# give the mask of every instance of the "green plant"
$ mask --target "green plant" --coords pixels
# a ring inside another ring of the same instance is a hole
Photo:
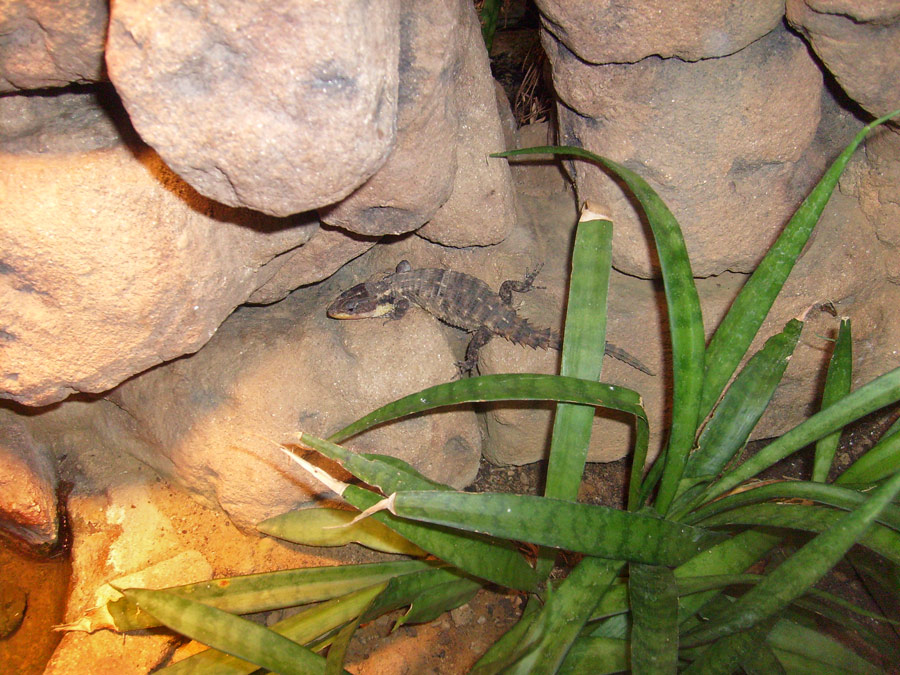
[[[844,557],[866,571],[891,595],[900,597],[900,511],[894,503],[900,490],[900,423],[834,481],[827,484],[837,434],[846,424],[900,399],[900,368],[850,392],[850,324],[843,321],[826,378],[826,407],[743,462],[737,458],[779,382],[801,331],[803,318],[791,320],[739,369],[752,341],[809,236],[854,149],[888,115],[867,126],[841,154],[797,212],[748,281],[707,347],[704,340],[699,301],[680,229],[671,213],[643,179],[624,167],[578,148],[537,148],[508,154],[551,152],[587,158],[604,166],[631,189],[647,215],[656,242],[668,305],[673,358],[672,426],[664,453],[645,474],[649,427],[637,392],[599,382],[605,332],[606,298],[611,259],[611,224],[596,214],[585,212],[576,232],[560,375],[491,375],[432,387],[384,406],[325,440],[301,433],[297,443],[326,455],[377,490],[339,483],[314,467],[308,468],[365,514],[351,523],[346,513],[317,509],[298,510],[259,524],[260,531],[299,543],[334,544],[357,539],[372,547],[415,556],[427,552],[444,562],[415,560],[340,568],[293,570],[156,591],[130,590],[104,609],[101,621],[122,631],[161,623],[216,648],[168,668],[165,672],[251,673],[258,664],[282,673],[341,672],[344,650],[357,624],[399,607],[410,607],[401,622],[425,622],[467,601],[483,584],[492,583],[530,594],[522,619],[477,662],[475,673],[688,672],[878,672],[877,667],[819,629],[813,618],[859,634],[875,648],[890,652],[891,646],[862,620],[869,617],[900,626],[813,586]],[[403,462],[381,455],[356,455],[337,444],[366,429],[404,416],[460,403],[504,400],[557,401],[545,497],[460,493],[426,479]],[[634,416],[637,437],[625,511],[575,503],[596,407],[614,408]],[[813,480],[754,484],[752,479],[774,463],[817,441]],[[319,602],[267,630],[236,614]],[[585,556],[562,581],[547,582],[558,548]],[[540,546],[535,565],[526,561],[515,543],[528,542]],[[329,645],[327,659],[313,652]]]

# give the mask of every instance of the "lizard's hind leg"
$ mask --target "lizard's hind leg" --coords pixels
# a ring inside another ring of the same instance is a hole
[[[480,349],[489,342],[493,335],[487,328],[483,327],[475,331],[467,347],[464,361],[457,363],[460,377],[463,377],[472,373],[477,368]]]
[[[507,280],[500,286],[499,295],[503,302],[508,305],[512,306],[512,292],[524,293],[529,292],[534,289],[542,289],[543,287],[534,285],[534,280],[543,267],[543,262],[530,271],[527,271],[523,281]]]

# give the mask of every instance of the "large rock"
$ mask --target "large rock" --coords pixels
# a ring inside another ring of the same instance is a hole
[[[553,66],[555,88],[562,102],[559,108],[561,144],[580,146],[619,162],[642,174],[662,197],[681,224],[695,275],[706,276],[727,271],[750,271],[824,168],[824,157],[814,141],[820,117],[823,78],[802,40],[780,27],[767,36],[731,56],[689,63],[676,59],[647,58],[635,64],[587,65],[547,32],[543,41]],[[603,203],[616,224],[613,265],[624,273],[647,277],[656,274],[655,255],[648,246],[644,223],[624,191],[594,164],[580,160],[571,164],[580,197]]]
[[[253,208],[280,217],[338,201],[366,180],[385,162],[395,142],[399,46],[399,0],[371,4],[360,0],[318,1],[298,4],[281,0],[260,5],[224,0],[214,3],[185,0],[153,2],[126,0],[113,4],[107,51],[109,73],[139,134],[160,153],[168,165],[199,192],[222,203]]]
[[[514,223],[514,208],[510,176],[506,163],[486,156],[505,149],[484,42],[471,4],[465,0],[443,3],[403,3],[400,40],[406,45],[400,65],[397,144],[386,164],[369,180],[346,199],[321,211],[323,221],[364,234],[396,234],[421,228],[417,233],[449,246],[488,245],[502,240]]]
[[[0,47],[0,92],[65,86],[71,83],[90,83],[105,79],[103,56],[109,9],[107,0],[67,0],[63,2],[44,2],[40,0],[6,0],[0,4],[0,33],[3,37]]]
[[[648,56],[673,57],[689,61],[725,56],[738,51],[769,32],[781,21],[784,9],[784,0],[682,0],[678,3],[667,0],[632,0],[628,2],[608,0],[535,0],[543,16],[543,27],[585,61],[598,64],[636,62]]]
[[[74,392],[99,392],[109,389],[132,374],[197,349],[209,339],[223,319],[271,276],[264,266],[279,253],[305,243],[316,230],[318,222],[307,218],[277,219],[223,206],[200,196],[169,169],[152,150],[139,144],[126,145],[113,131],[99,104],[61,97],[60,112],[72,113],[28,134],[17,133],[0,144],[0,201],[4,210],[0,238],[3,261],[0,277],[1,395],[32,406],[57,402]],[[19,111],[26,107],[21,97],[0,98],[0,107]],[[33,117],[40,120],[49,102],[39,97],[28,97],[39,110]]]
[[[244,528],[303,503],[326,489],[280,454],[272,442],[293,440],[300,430],[325,437],[378,406],[432,384],[454,377],[454,359],[438,326],[423,315],[410,332],[399,326],[382,327],[379,322],[341,322],[326,318],[325,307],[350,280],[348,269],[326,284],[296,292],[280,303],[260,308],[241,308],[225,321],[210,342],[196,354],[148,371],[119,386],[108,397],[129,414],[118,422],[117,436],[138,438],[129,451],[212,506],[220,507]],[[475,478],[480,454],[480,437],[472,411],[458,410],[437,415],[412,418],[367,432],[347,442],[353,450],[398,455],[432,478],[461,488]]]
[[[786,4],[787,17],[791,25],[804,35],[822,62],[849,96],[872,114],[879,116],[900,108],[900,3],[881,0],[788,0]]]
[[[488,157],[492,153],[506,150],[494,86],[480,28],[472,7],[468,5],[462,13],[463,59],[454,83],[454,95],[457,102],[456,155],[458,164],[452,194],[430,221],[415,233],[434,242],[453,247],[482,246],[499,243],[508,235],[515,222],[515,204],[509,167],[505,160]]]
[[[58,516],[56,491],[58,482],[55,460],[45,448],[35,443],[28,430],[22,422],[4,410],[0,410],[0,528],[39,552],[50,553],[58,541],[60,524]]]

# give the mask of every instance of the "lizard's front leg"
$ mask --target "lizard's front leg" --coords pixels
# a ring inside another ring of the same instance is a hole
[[[475,331],[466,349],[466,360],[457,363],[460,378],[470,374],[477,368],[480,349],[492,338],[492,333],[487,328],[483,327]]]
[[[534,286],[534,280],[543,267],[542,263],[532,270],[527,272],[523,281],[507,280],[501,286],[499,292],[499,296],[504,303],[511,306],[512,304],[512,292],[525,293],[537,288],[539,289],[544,287]]]
[[[387,321],[399,320],[406,314],[410,307],[410,301],[404,297],[396,297],[391,304],[391,310],[385,316]]]

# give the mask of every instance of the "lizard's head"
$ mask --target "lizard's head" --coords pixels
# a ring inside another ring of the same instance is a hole
[[[389,314],[393,309],[393,300],[389,292],[379,292],[378,285],[369,283],[361,283],[342,293],[327,309],[327,315],[334,319],[358,319],[380,317]]]

